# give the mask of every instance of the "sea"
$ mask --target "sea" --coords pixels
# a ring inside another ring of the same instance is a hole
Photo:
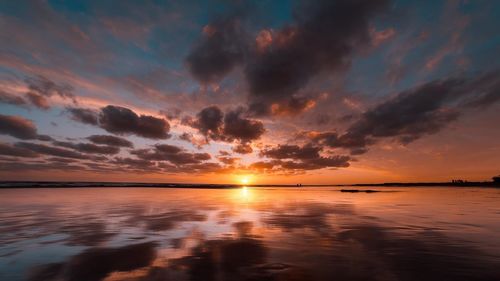
[[[295,280],[384,280],[447,281],[500,280],[500,189],[479,187],[369,187],[369,192],[362,187],[280,187],[194,188],[106,187],[53,188],[49,186],[41,188],[0,188],[0,280],[69,280],[73,281],[112,280],[142,281],[151,280],[241,280],[246,281]]]

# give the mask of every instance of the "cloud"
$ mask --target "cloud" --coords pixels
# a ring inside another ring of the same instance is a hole
[[[304,159],[299,161],[295,160],[283,160],[273,161],[274,167],[279,166],[283,169],[288,170],[313,170],[327,168],[345,168],[350,166],[349,161],[352,159],[348,156],[341,155],[339,156],[321,157],[309,159]]]
[[[135,155],[139,158],[143,160],[166,161],[171,163],[175,165],[198,164],[202,163],[203,161],[211,159],[210,154],[206,153],[192,153],[184,151],[184,149],[176,146],[165,144],[157,144],[151,149],[139,149],[131,151],[131,154]]]
[[[203,36],[190,52],[186,59],[189,71],[197,80],[203,83],[210,83],[217,82],[232,70],[235,66],[243,61],[245,50],[247,46],[241,21],[236,16],[232,16],[219,19],[208,25],[203,28]]]
[[[324,72],[341,70],[347,66],[357,50],[370,45],[370,21],[388,6],[388,1],[382,0],[370,1],[313,1],[305,2],[295,10],[294,22],[274,34],[273,41],[267,52],[262,52],[246,65],[245,72],[251,95],[250,98],[252,103],[270,106],[275,103],[282,103],[292,99],[299,90],[306,86],[310,79]]]
[[[240,108],[235,110],[227,112],[224,118],[224,125],[223,132],[226,138],[230,140],[238,140],[243,143],[246,143],[255,140],[259,139],[265,131],[264,127],[262,122],[255,120],[242,117],[243,109]]]
[[[99,117],[99,126],[109,132],[121,135],[124,134],[134,134],[145,138],[158,139],[165,139],[169,137],[168,131],[169,133],[170,126],[168,122],[164,119],[146,115],[139,115],[127,108],[109,105],[103,108],[102,108]]]
[[[0,103],[2,103],[20,106],[25,105],[26,105],[27,102],[21,97],[19,96],[13,95],[2,90],[0,90]]]
[[[249,154],[253,152],[251,145],[247,144],[239,144],[232,148],[232,150],[233,152],[241,154]]]
[[[5,115],[0,114],[0,134],[4,134],[12,136],[17,138],[26,140],[31,139],[36,139],[38,135],[37,133],[37,129],[33,122],[29,120],[22,117]]]
[[[53,144],[59,146],[69,148],[83,153],[98,154],[112,155],[117,154],[120,152],[120,148],[115,146],[106,146],[108,145],[103,146],[89,143],[76,143],[66,142],[54,141]]]
[[[88,156],[71,150],[54,147],[41,144],[27,142],[19,142],[15,143],[15,147],[27,149],[37,153],[54,156],[59,157],[77,159],[92,159]]]
[[[370,47],[372,38],[370,21],[387,8],[389,0],[344,1],[334,1],[319,0],[301,3],[293,12],[294,20],[281,29],[274,32],[267,30],[260,31],[255,41],[249,40],[237,17],[221,18],[204,27],[204,37],[192,51],[187,58],[191,73],[195,78],[204,83],[219,81],[238,64],[244,65],[244,73],[249,89],[249,107],[256,115],[265,115],[273,113],[271,107],[276,106],[275,113],[289,112],[294,113],[308,108],[312,102],[309,98],[296,96],[299,90],[303,89],[311,79],[322,73],[343,70],[350,64],[352,58],[358,49]]]
[[[372,145],[378,140],[384,138],[393,139],[402,144],[408,144],[426,135],[435,134],[444,128],[451,122],[456,120],[467,111],[486,107],[500,101],[500,77],[496,71],[470,77],[453,77],[432,81],[400,93],[386,101],[379,104],[363,113],[360,118],[350,125],[344,133],[339,135],[335,132],[325,132],[311,136],[315,142],[332,147],[351,149],[351,154],[360,154],[366,151],[366,146]]]
[[[58,84],[41,75],[37,75],[37,76],[25,78],[25,82],[28,88],[28,92],[25,94],[30,102],[37,107],[45,110],[50,108],[50,105],[47,99],[53,96],[58,96],[64,99],[71,99],[76,105],[76,99],[73,93],[73,87],[67,84]]]
[[[25,148],[13,146],[9,144],[0,142],[0,155],[12,156],[21,157],[37,157],[38,155],[37,153]]]
[[[139,115],[127,108],[113,105],[109,105],[100,109],[102,110],[98,113],[90,109],[80,108],[69,108],[67,109],[73,120],[83,123],[97,126],[111,133],[122,135],[134,134],[141,137],[153,139],[166,139],[170,137],[168,133],[170,129],[170,125],[165,119],[147,115]]]
[[[48,102],[47,98],[43,96],[36,93],[31,92],[27,92],[26,95],[31,104],[41,109],[46,110],[50,108],[49,102]]]
[[[114,164],[126,166],[133,169],[141,169],[147,170],[152,169],[153,166],[154,168],[155,163],[151,161],[147,160],[140,159],[136,159],[128,157],[122,158],[124,157],[116,157],[110,162]]]
[[[196,119],[186,123],[195,128],[208,139],[217,140],[228,142],[238,141],[242,144],[246,144],[251,141],[259,139],[265,131],[263,123],[257,120],[244,118],[244,108],[239,108],[229,111],[224,114],[221,109],[216,106],[212,106],[205,108],[198,113]],[[248,147],[244,148],[248,151]]]
[[[177,137],[181,140],[186,141],[197,147],[199,149],[201,149],[203,145],[204,145],[208,144],[207,138],[196,138],[193,134],[185,132],[181,134]]]
[[[227,165],[232,165],[236,163],[240,160],[240,158],[232,157],[227,157],[221,156],[216,158],[218,159],[218,160]]]
[[[301,147],[297,145],[279,145],[274,148],[261,151],[260,155],[275,159],[309,159],[318,158],[321,148],[309,145]]]
[[[87,139],[94,143],[103,145],[121,147],[127,147],[131,148],[133,147],[133,143],[123,138],[109,135],[94,135],[87,137]]]
[[[199,130],[199,132],[207,138],[216,140],[220,138],[223,122],[223,118],[224,114],[220,108],[216,106],[210,106],[203,109],[197,114],[196,119],[191,126]]]
[[[349,166],[350,157],[342,155],[324,156],[320,155],[323,149],[323,147],[314,146],[313,144],[307,144],[303,146],[293,145],[279,145],[273,148],[264,149],[260,152],[260,156],[272,159],[271,161],[261,161],[250,165],[250,168],[261,170],[290,170],[294,171],[313,170],[332,167],[332,168],[345,167]]]
[[[53,162],[40,162],[32,163],[21,161],[17,158],[15,161],[9,162],[0,162],[0,170],[5,171],[13,172],[28,171],[44,171],[48,170],[57,171],[81,171],[85,169],[83,166],[75,165],[71,163]]]
[[[95,126],[98,125],[98,113],[90,109],[80,108],[68,108],[67,110],[71,115],[71,119],[78,122]]]

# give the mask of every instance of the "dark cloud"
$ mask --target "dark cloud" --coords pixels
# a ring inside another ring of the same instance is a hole
[[[272,170],[275,165],[275,163],[274,162],[258,161],[249,165],[249,168],[253,170],[259,170],[257,171],[268,170]]]
[[[333,147],[350,149],[352,154],[360,154],[366,152],[366,147],[383,138],[394,139],[402,144],[407,144],[426,135],[435,134],[447,126],[450,122],[454,121],[468,110],[480,109],[491,105],[500,100],[500,81],[498,71],[467,78],[450,78],[432,81],[412,89],[400,93],[388,100],[363,113],[359,119],[352,123],[344,133],[339,135],[335,132],[326,132],[315,135],[311,139],[322,145]]]
[[[69,108],[67,109],[70,113],[73,120],[86,124],[97,126],[111,133],[122,135],[132,134],[146,138],[155,139],[166,139],[170,137],[168,133],[170,129],[170,124],[164,119],[146,115],[139,115],[127,108],[113,105],[109,105],[100,109],[102,110],[98,113],[91,109],[79,108]]]
[[[260,155],[275,159],[309,159],[318,158],[321,148],[309,145],[301,147],[297,145],[279,145],[275,148],[269,149],[261,151]]]
[[[145,138],[158,139],[165,139],[169,137],[168,131],[169,133],[170,126],[167,120],[147,115],[138,115],[130,109],[117,106],[109,105],[103,108],[102,107],[99,117],[99,126],[109,132],[117,134],[134,134]]]
[[[203,83],[217,82],[232,70],[235,66],[243,61],[245,52],[247,45],[241,20],[236,15],[219,19],[208,25],[203,28],[203,37],[194,47],[189,54],[186,59],[189,70],[195,79]]]
[[[58,157],[78,159],[90,159],[90,157],[88,156],[71,150],[54,147],[41,144],[26,142],[19,142],[15,144],[16,147],[21,148],[27,149],[37,153],[54,156]]]
[[[353,155],[358,154],[356,155],[362,154],[367,151],[363,148],[374,143],[374,140],[353,134],[349,134],[347,133],[340,136],[337,132],[323,132],[309,136],[313,142],[319,145],[331,147],[336,148],[344,148],[350,150]]]
[[[313,98],[293,96],[287,99],[274,103],[270,103],[267,101],[259,101],[251,103],[249,107],[249,113],[256,116],[269,115],[285,115],[292,116],[297,115],[314,107],[316,103]]]
[[[29,120],[22,117],[5,115],[0,114],[0,134],[4,134],[12,136],[21,139],[36,139],[38,135],[37,133],[37,129],[33,123],[33,122]]]
[[[224,167],[217,163],[211,162],[205,162],[201,163],[197,163],[181,166],[174,170],[172,170],[173,172],[178,171],[176,172],[189,173],[195,172],[204,173],[215,173],[226,172],[228,171],[227,167]]]
[[[247,144],[239,144],[232,148],[232,150],[233,152],[241,154],[249,154],[253,152],[251,145]]]
[[[252,59],[246,66],[245,71],[253,103],[268,105],[285,102],[293,104],[290,100],[296,98],[295,94],[307,84],[311,78],[325,71],[336,71],[342,69],[349,64],[356,50],[370,44],[370,20],[386,8],[389,1],[383,0],[370,1],[313,1],[303,2],[295,12],[295,18],[293,23],[274,34],[272,42],[268,48]],[[299,110],[300,103],[296,103],[295,110]]]
[[[120,149],[120,148],[115,146],[99,145],[88,143],[76,143],[66,142],[54,141],[53,144],[57,146],[60,146],[73,149],[79,152],[86,153],[94,154],[98,154],[113,155],[119,153]]]
[[[47,135],[38,135],[37,138],[37,140],[44,141],[52,141],[53,139],[53,138]]]
[[[500,101],[500,70],[496,70],[480,75],[476,78],[471,79],[463,90],[466,96],[465,100],[461,101],[460,106],[464,108],[482,109],[492,105]]]
[[[392,99],[364,113],[360,119],[350,126],[346,134],[340,137],[355,141],[361,139],[373,137],[397,137],[401,143],[408,143],[419,138],[425,134],[431,134],[437,132],[451,121],[455,120],[459,114],[454,108],[448,108],[444,106],[453,99],[457,98],[456,96],[464,85],[464,80],[449,79],[449,80],[431,82],[408,92],[404,92]],[[358,142],[364,142],[364,139]]]
[[[323,149],[322,147],[318,147],[311,144],[307,144],[303,146],[293,145],[278,145],[277,147],[264,149],[260,152],[260,156],[272,159],[271,161],[267,162],[263,161],[252,164],[250,168],[261,170],[271,170],[280,167],[285,170],[294,170],[298,171],[303,170],[312,170],[326,168],[330,167],[334,168],[341,167],[348,167],[351,159],[349,156],[338,155],[325,157],[320,155],[320,153]]]
[[[80,108],[68,108],[67,110],[71,115],[71,119],[78,122],[91,125],[95,125],[95,127],[98,123],[98,113],[90,109]]]
[[[207,139],[218,140],[229,142],[237,141],[246,146],[240,148],[241,153],[242,152],[248,151],[249,146],[245,144],[260,138],[265,131],[263,123],[257,120],[245,118],[243,115],[245,113],[243,108],[239,108],[229,111],[224,115],[221,109],[216,106],[210,106],[202,110],[197,114],[197,118],[193,121],[187,122],[187,124],[199,130]]]
[[[84,167],[77,165],[73,164],[74,160],[70,163],[57,162],[26,162],[19,160],[21,159],[17,159],[11,162],[0,162],[0,170],[3,171],[15,172],[28,171],[45,171],[49,170],[56,171],[80,171],[84,170]]]
[[[235,110],[227,112],[224,118],[224,125],[223,132],[226,138],[230,140],[237,140],[243,143],[246,143],[260,138],[262,134],[264,134],[265,130],[262,122],[256,120],[244,118],[243,116],[243,109],[240,108]]]
[[[288,170],[313,170],[325,168],[345,168],[350,166],[349,161],[352,159],[348,156],[331,156],[329,157],[320,157],[311,159],[307,159],[299,161],[293,160],[283,160],[272,162],[277,166],[281,166],[281,168]]]
[[[94,135],[87,137],[87,139],[94,143],[104,145],[120,147],[127,147],[131,148],[133,147],[133,143],[123,138],[109,135]]]
[[[142,149],[132,150],[131,154],[135,155],[139,158],[143,160],[156,161],[166,161],[172,164],[176,165],[195,164],[199,164],[204,161],[211,159],[210,154],[206,153],[193,153],[187,152],[180,148],[176,146],[164,144],[157,144],[151,149]]]
[[[198,113],[195,121],[193,122],[192,127],[193,127],[199,130],[201,134],[210,139],[214,139],[216,140],[220,138],[223,122],[223,118],[224,114],[220,108],[216,106],[210,106],[203,109]]]
[[[0,155],[12,156],[21,157],[36,157],[39,155],[38,154],[28,149],[20,147],[13,146],[9,144],[0,142]]]
[[[110,162],[114,164],[121,166],[125,166],[131,169],[148,170],[156,170],[155,163],[151,161],[147,160],[140,159],[136,159],[128,157],[123,158],[121,157],[116,157],[115,159]]]
[[[2,90],[0,90],[0,103],[10,104],[19,106],[26,105],[26,101],[21,97],[14,95],[13,95]]]
[[[358,49],[371,46],[370,21],[388,7],[389,0],[349,1],[345,0],[333,1],[320,0],[316,1],[301,2],[293,13],[294,21],[276,32],[268,30],[261,31],[254,44],[244,32],[235,17],[220,19],[204,28],[205,37],[193,50],[187,59],[192,75],[203,83],[221,80],[236,64],[244,64],[244,70],[250,93],[250,110],[258,115],[273,114],[273,107],[276,114],[296,114],[308,108],[313,101],[306,97],[298,97],[297,92],[305,87],[310,80],[321,73],[341,70],[350,64],[352,57]]]

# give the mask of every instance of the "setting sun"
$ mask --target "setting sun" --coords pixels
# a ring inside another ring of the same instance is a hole
[[[244,177],[240,179],[240,182],[243,184],[248,184],[250,181],[248,177]]]

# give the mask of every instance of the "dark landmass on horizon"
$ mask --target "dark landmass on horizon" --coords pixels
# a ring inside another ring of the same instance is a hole
[[[481,182],[465,181],[437,182],[400,182],[378,183],[341,184],[249,184],[245,185],[241,184],[211,184],[189,183],[152,183],[130,182],[78,182],[56,181],[0,181],[0,188],[80,188],[107,187],[111,188],[116,187],[139,187],[162,188],[189,188],[212,189],[222,189],[239,188],[244,186],[251,187],[295,187],[299,188],[310,187],[345,187],[349,186],[354,187],[429,187],[433,186],[452,187],[500,187],[500,181],[496,180],[492,181],[479,181]]]

